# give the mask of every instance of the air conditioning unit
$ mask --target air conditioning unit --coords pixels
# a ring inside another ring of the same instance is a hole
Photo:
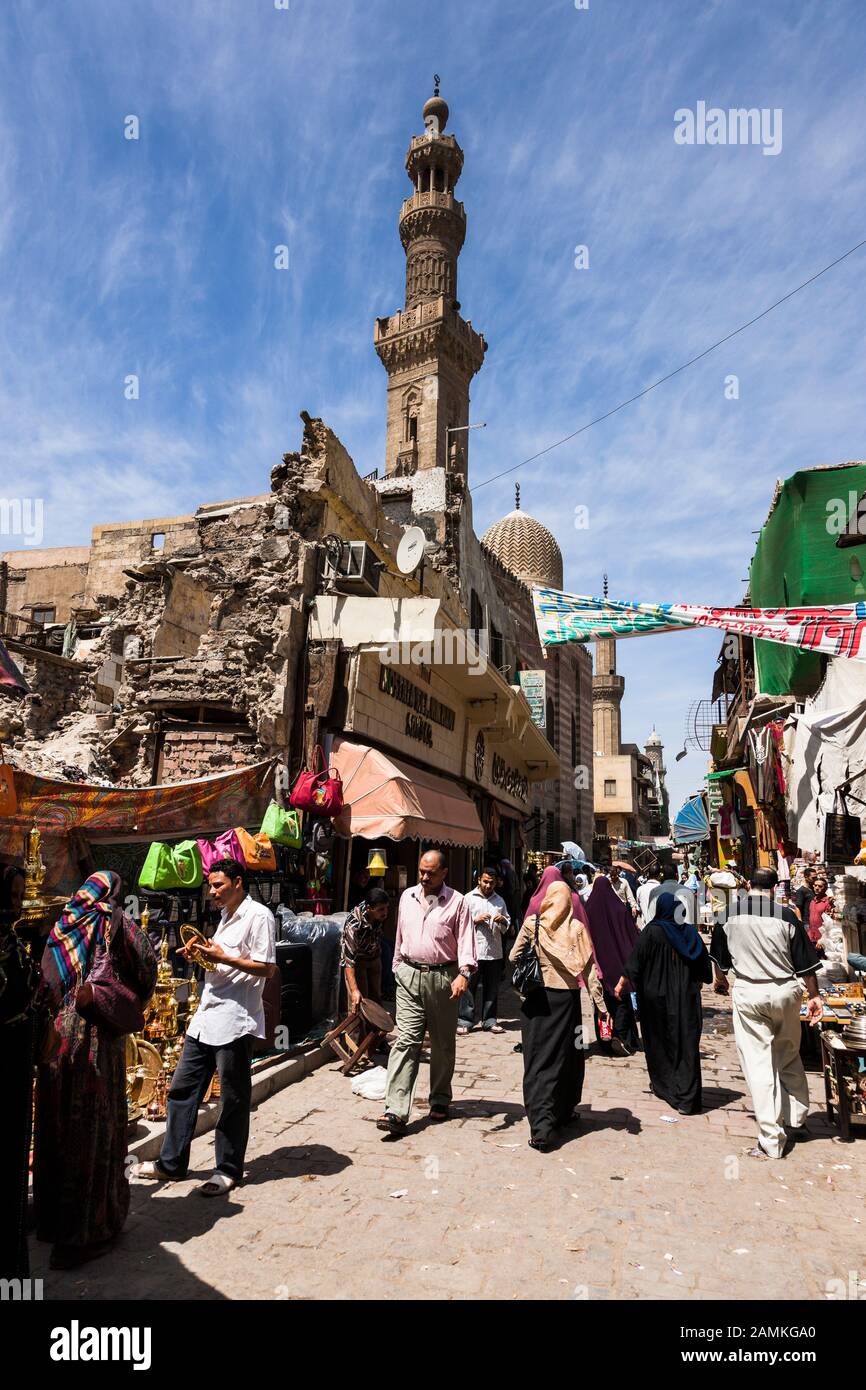
[[[338,555],[335,548],[330,552],[325,553],[323,559],[322,578],[328,592],[372,596],[378,595],[381,563],[366,542],[358,541],[343,541]]]

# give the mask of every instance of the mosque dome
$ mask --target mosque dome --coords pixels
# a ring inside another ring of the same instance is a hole
[[[662,741],[655,728],[654,725],[652,732],[647,741],[645,746],[646,748],[663,746]]]
[[[561,589],[563,585],[563,562],[561,550],[553,534],[541,523],[520,509],[518,492],[516,508],[489,528],[482,537],[482,543],[509,571],[526,584]]]

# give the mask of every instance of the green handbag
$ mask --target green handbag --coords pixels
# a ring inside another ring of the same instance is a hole
[[[203,880],[203,874],[201,854],[195,841],[187,840],[172,846],[162,842],[154,842],[150,846],[139,877],[139,887],[156,891],[169,891],[181,888],[198,888]]]
[[[273,843],[279,843],[292,848],[300,848],[302,844],[300,813],[295,809],[286,810],[280,807],[275,801],[271,801],[266,811],[261,827],[261,833],[267,835]]]
[[[177,887],[194,888],[201,886],[203,879],[203,865],[200,851],[196,840],[182,841],[171,847],[172,864],[177,878]]]

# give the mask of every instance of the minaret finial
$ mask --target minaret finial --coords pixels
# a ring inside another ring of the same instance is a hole
[[[516,482],[515,487],[515,509],[519,511],[520,509],[520,484]]]
[[[434,96],[440,96],[440,84],[441,80],[439,74],[434,74]]]
[[[603,596],[606,600],[608,597],[608,576],[606,572],[603,577]]]

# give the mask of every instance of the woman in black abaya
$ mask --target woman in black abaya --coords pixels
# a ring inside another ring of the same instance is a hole
[[[712,969],[707,951],[694,925],[676,919],[685,915],[683,906],[672,893],[663,893],[655,901],[655,918],[645,927],[623,968],[623,974],[614,990],[618,999],[632,987],[636,990],[646,1062],[653,1093],[682,1114],[698,1114],[702,1107],[700,1045],[702,1026],[701,987],[712,980]]]

